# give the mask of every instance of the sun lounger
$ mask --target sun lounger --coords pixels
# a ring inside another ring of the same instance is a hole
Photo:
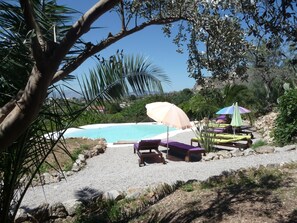
[[[159,158],[164,164],[166,163],[161,152],[160,152],[158,148],[160,144],[161,140],[159,139],[150,139],[148,140],[142,140],[137,143],[134,143],[134,153],[138,153],[137,154],[139,157],[139,166],[145,165],[144,160],[146,158]]]
[[[251,136],[249,135],[245,135],[227,134],[210,134],[209,137],[211,137],[213,142],[214,146],[218,145],[221,146],[233,147],[241,149],[246,149],[250,147],[251,147],[252,143]],[[191,139],[191,144],[192,146],[194,142],[197,142],[199,147],[200,145],[200,141],[201,143],[202,139],[198,137]]]
[[[235,133],[238,134],[250,135],[252,139],[254,137],[251,130],[250,132],[250,130],[251,126],[244,126],[236,127],[234,130],[233,127],[229,124],[219,124],[213,123],[208,126],[208,127],[205,131],[209,132],[218,133],[226,133],[233,134],[235,129]]]
[[[185,154],[185,161],[187,162],[191,161],[191,156],[195,154],[199,157],[201,158],[201,156],[202,152],[205,156],[205,151],[203,148],[197,147],[179,142],[175,141],[171,141],[171,140],[167,142],[167,140],[163,140],[165,141],[161,141],[160,144],[162,146],[167,147],[167,144],[170,151],[181,153]]]

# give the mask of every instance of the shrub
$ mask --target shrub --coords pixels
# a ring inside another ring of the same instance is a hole
[[[198,140],[199,138],[199,144],[204,148],[206,152],[213,152],[217,150],[214,147],[214,138],[215,138],[212,132],[213,131],[208,131],[212,128],[207,124],[205,126],[202,122],[198,122],[197,124],[196,122],[196,127],[194,132],[197,138]]]
[[[263,140],[260,140],[256,141],[256,142],[252,144],[252,148],[254,149],[265,145],[267,144],[267,142]]]
[[[281,145],[289,144],[290,143],[294,141],[297,134],[297,89],[292,89],[287,91],[284,95],[279,98],[279,102],[278,107],[279,114],[276,120],[276,124],[274,132],[274,138],[275,142]]]

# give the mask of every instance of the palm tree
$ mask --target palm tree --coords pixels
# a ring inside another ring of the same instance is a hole
[[[95,68],[89,71],[89,76],[84,76],[79,82],[85,100],[89,102],[97,101],[99,103],[107,102],[116,99],[129,96],[132,91],[134,95],[142,95],[148,93],[163,92],[161,82],[169,82],[168,78],[159,67],[155,66],[149,61],[142,56],[126,56],[121,53],[117,53],[116,55],[112,56],[107,60],[104,59],[99,62]]]
[[[101,81],[94,88],[99,90],[96,97],[87,104],[79,107],[73,106],[72,101],[67,100],[66,96],[60,87],[52,85],[48,90],[48,96],[54,91],[58,94],[58,98],[52,98],[44,103],[38,117],[13,145],[0,152],[0,210],[1,222],[12,222],[27,190],[35,177],[39,175],[39,171],[41,166],[46,160],[49,154],[55,155],[54,149],[58,145],[58,150],[68,153],[63,137],[64,132],[95,99],[98,101],[112,100],[121,96],[130,89],[136,92],[153,91],[162,91],[162,87],[158,78],[152,74],[158,74],[159,69],[154,70],[154,68],[138,57],[134,59],[125,59],[125,66],[121,66],[121,61],[119,57],[115,56],[115,63],[111,61],[100,64],[101,70]],[[22,17],[18,15],[21,12],[19,8],[4,2],[0,3],[1,11],[0,15],[1,19],[0,42],[2,50],[0,55],[2,60],[1,66],[0,79],[5,81],[1,86],[1,95],[6,96],[0,104],[3,104],[10,100],[12,95],[26,83],[29,71],[32,69],[33,62],[28,57],[29,50],[27,36],[32,34],[25,32],[25,27],[22,27]],[[52,25],[64,24],[66,17],[59,17],[59,12],[64,12],[68,9],[61,7],[55,7],[54,1],[41,1],[35,0],[35,6],[38,13],[42,29],[48,38],[52,38]],[[56,170],[62,172],[61,167]],[[112,72],[121,70],[123,72]],[[54,18],[50,17],[54,14]],[[87,80],[83,83],[87,84]],[[51,133],[59,130],[59,132]]]

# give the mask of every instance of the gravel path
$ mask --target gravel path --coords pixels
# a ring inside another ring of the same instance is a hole
[[[140,168],[138,165],[138,156],[134,154],[132,145],[127,146],[108,147],[105,153],[87,160],[87,164],[85,168],[77,173],[58,183],[54,183],[43,187],[38,187],[30,188],[24,198],[22,205],[27,205],[31,207],[35,207],[45,202],[52,204],[58,202],[63,202],[68,200],[75,199],[75,193],[80,190],[86,187],[92,188],[101,191],[117,190],[124,191],[130,188],[142,188],[164,182],[169,183],[173,183],[178,180],[185,181],[193,179],[200,180],[205,180],[211,176],[218,175],[223,171],[230,170],[236,170],[241,168],[256,167],[260,165],[274,164],[293,161],[297,161],[297,151],[259,155],[255,155],[244,157],[235,157],[228,159],[204,162],[187,162],[175,160],[166,160],[169,162],[165,165],[161,163],[152,163]],[[191,138],[195,135],[190,131],[185,131],[171,138],[181,142],[189,143]]]

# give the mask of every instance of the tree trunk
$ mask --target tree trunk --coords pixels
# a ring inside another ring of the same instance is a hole
[[[42,74],[35,65],[32,70],[31,75],[26,86],[24,91],[20,99],[15,102],[15,105],[11,112],[6,116],[0,125],[0,151],[2,151],[14,142],[34,120],[37,116],[39,112],[43,102],[47,95],[47,90],[50,83],[55,72],[50,73]]]

